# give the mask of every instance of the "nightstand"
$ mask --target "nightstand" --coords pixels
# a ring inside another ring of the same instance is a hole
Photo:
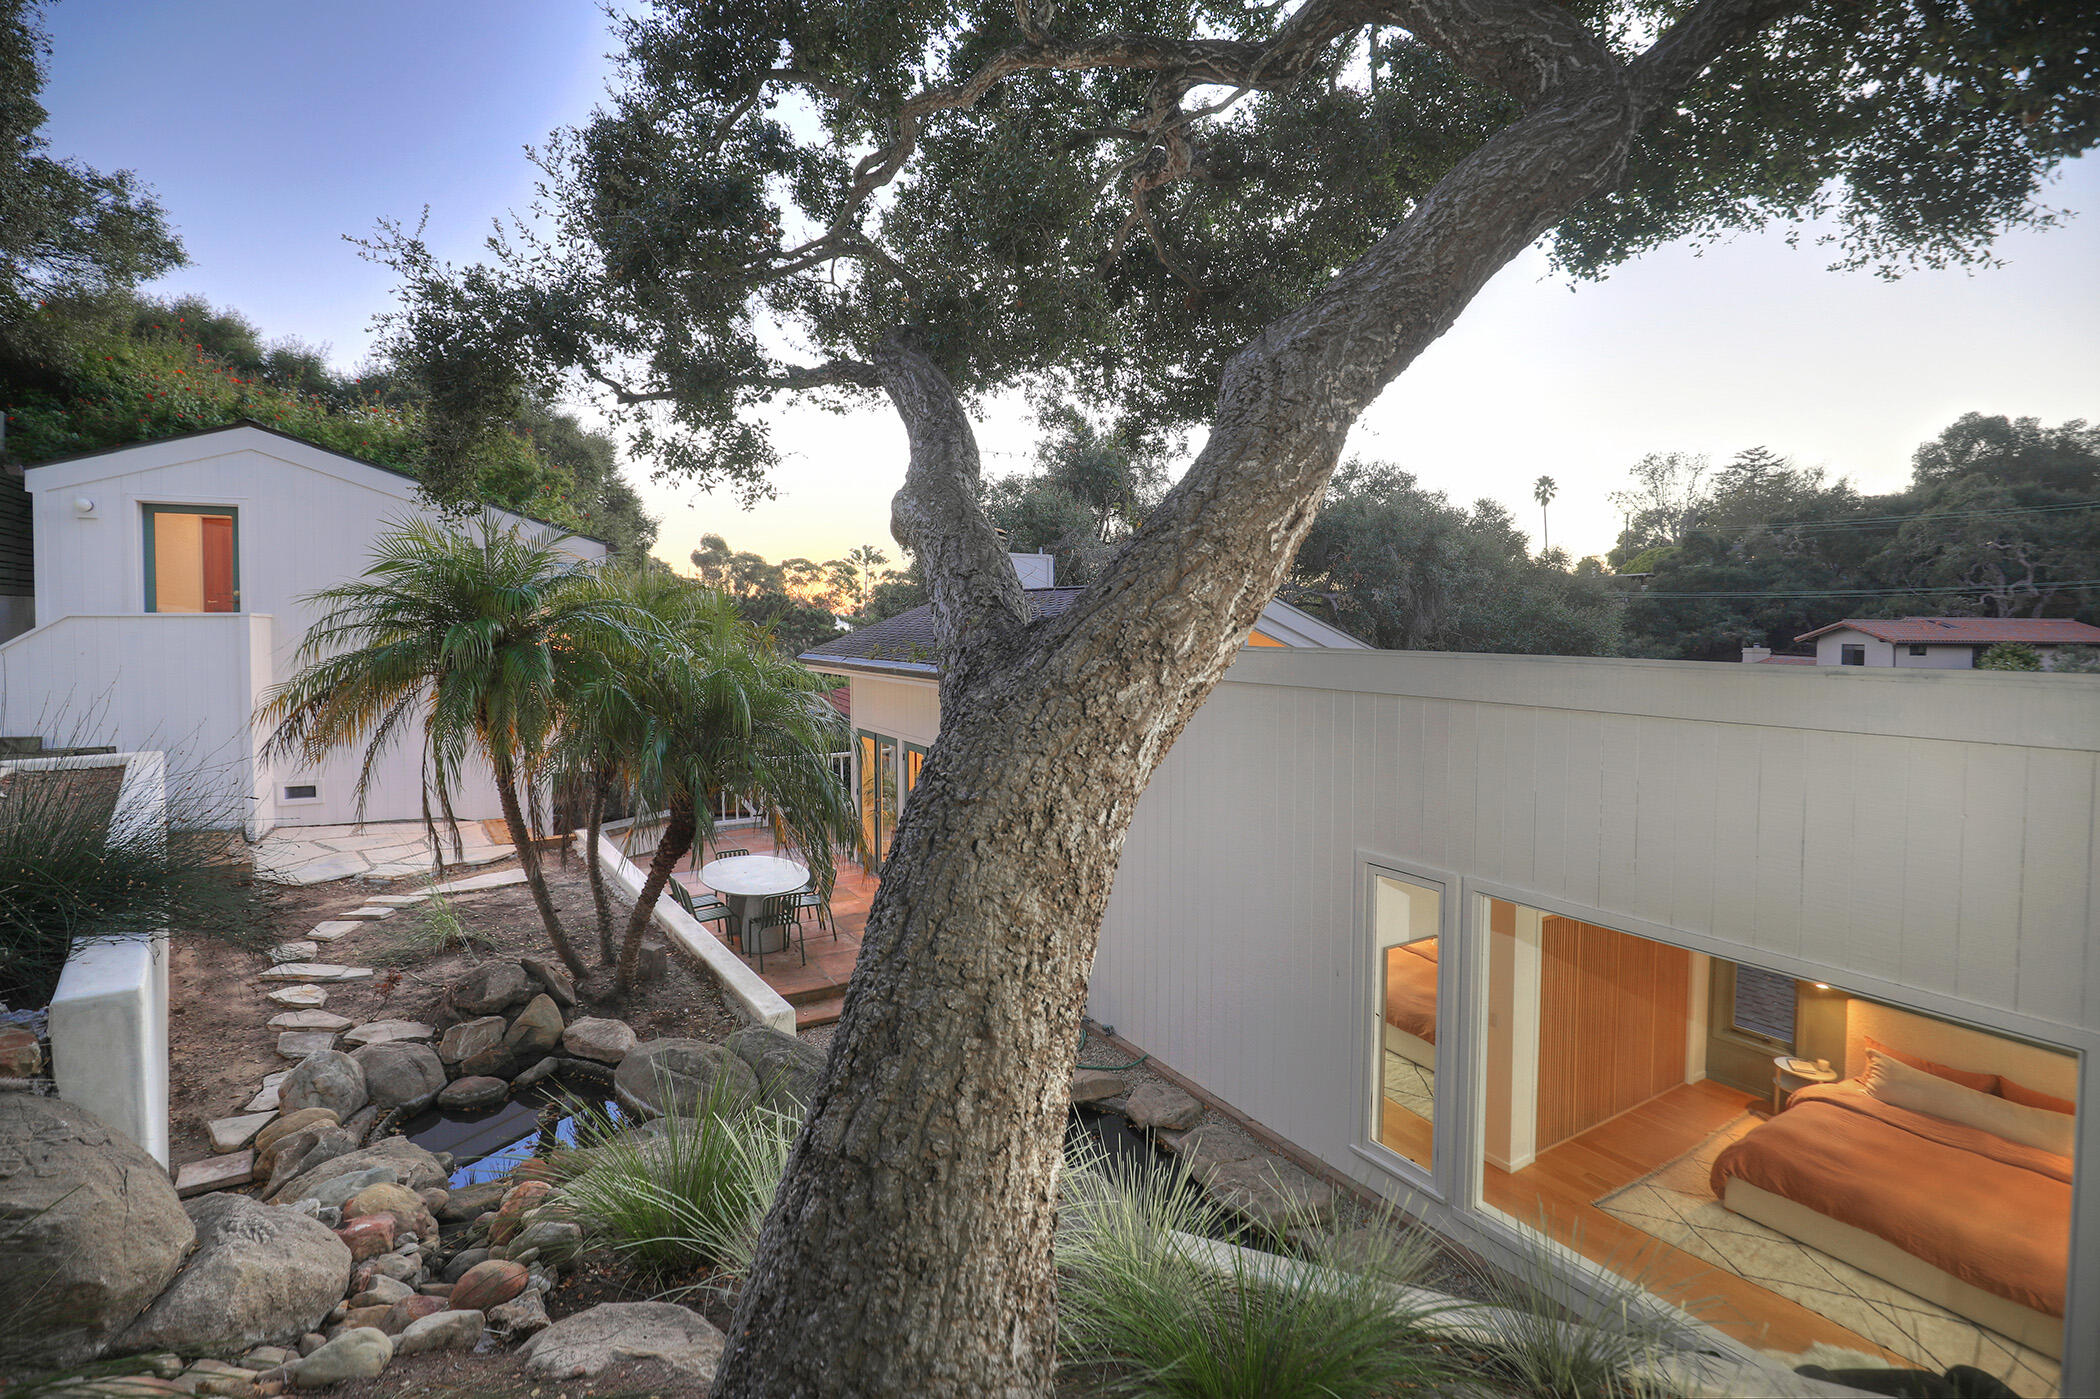
[[[1816,1084],[1827,1084],[1835,1081],[1841,1076],[1823,1061],[1815,1066],[1806,1068],[1796,1067],[1805,1062],[1794,1056],[1782,1055],[1774,1057],[1774,1081],[1772,1110],[1775,1115],[1784,1109],[1787,1097],[1800,1088]]]

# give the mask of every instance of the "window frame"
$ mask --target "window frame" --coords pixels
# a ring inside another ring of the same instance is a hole
[[[1458,1020],[1471,982],[1472,937],[1461,928],[1464,897],[1458,876],[1409,862],[1358,851],[1356,882],[1356,963],[1361,981],[1358,1013],[1351,1042],[1360,1078],[1350,1148],[1353,1154],[1395,1178],[1409,1193],[1447,1206],[1463,1196],[1457,1181],[1472,1134],[1473,1104],[1456,1100],[1467,1095],[1444,1090],[1467,1072],[1472,1029]],[[1439,940],[1437,1002],[1438,1030],[1434,1068],[1438,1089],[1432,1100],[1430,1163],[1417,1163],[1381,1142],[1378,1129],[1383,1092],[1383,953],[1376,924],[1376,881],[1380,876],[1436,891],[1439,897],[1437,936]]]
[[[149,615],[237,615],[244,611],[241,572],[241,532],[239,506],[167,502],[140,502],[143,545],[144,612]],[[234,605],[230,613],[162,613],[157,604],[156,553],[156,516],[162,514],[228,517],[231,521],[232,539],[232,593]]]
[[[1840,652],[1840,666],[1864,666],[1866,662],[1866,648],[1864,643],[1841,643],[1839,648]]]

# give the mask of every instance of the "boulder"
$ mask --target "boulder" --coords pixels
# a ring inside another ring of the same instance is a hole
[[[450,1300],[455,1308],[486,1311],[516,1297],[527,1288],[530,1278],[525,1266],[504,1259],[489,1259],[470,1268],[454,1285]]]
[[[1094,1104],[1123,1094],[1127,1086],[1121,1074],[1102,1070],[1080,1069],[1074,1072],[1071,1082],[1071,1102],[1075,1105]]]
[[[529,1067],[514,1074],[511,1080],[513,1089],[524,1089],[543,1080],[559,1069],[565,1061],[559,1056],[550,1055],[540,1059]]]
[[[358,1145],[356,1135],[349,1129],[321,1122],[277,1140],[273,1145],[274,1159],[264,1194],[265,1199],[301,1199],[301,1195],[283,1193],[283,1185],[296,1177],[321,1170],[327,1163],[353,1153]]]
[[[487,1077],[510,1078],[516,1066],[514,1059],[506,1045],[500,1040],[467,1056],[453,1066],[456,1073],[466,1077]]]
[[[416,1294],[392,1304],[381,1324],[381,1329],[391,1336],[398,1336],[417,1321],[450,1309],[450,1303],[447,1299]]]
[[[510,1092],[510,1085],[505,1079],[489,1076],[468,1076],[453,1081],[440,1091],[436,1100],[437,1106],[448,1111],[474,1111],[497,1106],[504,1102]]]
[[[457,1223],[473,1220],[481,1214],[499,1207],[510,1186],[508,1181],[498,1180],[465,1186],[451,1190],[445,1203],[434,1211],[441,1223]]]
[[[356,1268],[351,1285],[355,1289],[344,1305],[352,1309],[375,1306],[390,1306],[415,1294],[415,1290],[403,1280],[371,1271],[371,1264],[367,1263]],[[365,1286],[358,1288],[358,1279],[362,1275]]]
[[[515,1061],[533,1062],[547,1055],[560,1044],[564,1029],[561,1011],[550,996],[543,994],[534,997],[510,1025],[504,1036],[504,1046]]]
[[[311,1127],[339,1125],[340,1117],[333,1109],[319,1107],[311,1107],[281,1115],[259,1131],[254,1140],[258,1171],[267,1173],[274,1167],[278,1144],[290,1135]]]
[[[698,1382],[712,1382],[725,1339],[718,1329],[690,1309],[668,1302],[630,1303],[604,1303],[558,1321],[528,1340],[518,1353],[532,1374],[559,1381],[595,1376],[610,1365],[650,1360],[693,1376]]]
[[[767,1026],[755,1025],[734,1032],[722,1044],[737,1055],[751,1068],[766,1106],[785,1111],[805,1108],[813,1098],[825,1061],[823,1053],[792,1035]]]
[[[308,1354],[289,1369],[289,1381],[293,1387],[303,1389],[323,1388],[350,1381],[373,1378],[381,1373],[393,1357],[393,1343],[385,1333],[375,1328],[359,1327],[345,1331]]]
[[[574,980],[560,963],[534,957],[520,958],[521,969],[553,999],[564,1013],[573,1010],[578,1003]]]
[[[404,1041],[395,1041],[363,1046],[350,1055],[361,1067],[370,1101],[382,1108],[400,1108],[404,1114],[416,1114],[431,1104],[448,1079],[444,1067],[436,1052],[427,1044]]]
[[[93,1357],[168,1284],[195,1242],[196,1230],[158,1161],[78,1106],[25,1093],[0,1093],[0,1266],[0,1317],[8,1320],[0,1339],[11,1360],[37,1369],[73,1365]]]
[[[1150,1081],[1142,1084],[1128,1095],[1124,1111],[1130,1122],[1140,1128],[1165,1131],[1183,1131],[1195,1127],[1202,1120],[1204,1109],[1201,1103],[1186,1093],[1163,1082]]]
[[[362,1066],[351,1055],[332,1050],[325,1050],[308,1055],[298,1063],[278,1086],[279,1109],[289,1116],[309,1107],[327,1108],[335,1112],[339,1120],[349,1117],[367,1102],[368,1092]]]
[[[169,1349],[186,1353],[229,1353],[259,1345],[289,1343],[318,1326],[343,1295],[352,1267],[351,1250],[318,1220],[296,1211],[266,1206],[239,1194],[217,1193],[194,1200],[186,1208],[197,1232],[198,1250],[183,1271],[119,1339],[121,1349]]]
[[[506,1024],[501,1015],[488,1015],[453,1025],[445,1031],[438,1045],[439,1058],[447,1065],[457,1065],[472,1056],[501,1045]]]
[[[398,1232],[415,1232],[419,1239],[437,1239],[438,1224],[417,1193],[397,1183],[383,1182],[363,1187],[342,1206],[345,1222],[382,1214],[394,1217]]]
[[[625,1023],[616,1019],[590,1017],[578,1019],[569,1025],[562,1035],[561,1046],[568,1055],[601,1063],[617,1065],[638,1042],[635,1032]]]
[[[287,1183],[279,1193],[283,1198],[297,1200],[317,1195],[317,1187],[335,1177],[380,1166],[389,1167],[396,1171],[399,1182],[414,1190],[443,1185],[447,1173],[432,1154],[403,1137],[389,1136],[374,1144],[327,1163],[315,1170],[302,1172]]]
[[[1332,1187],[1288,1163],[1262,1154],[1235,1160],[1206,1163],[1200,1171],[1191,1173],[1215,1201],[1257,1228],[1278,1237],[1293,1228],[1326,1223],[1333,1218],[1334,1191]]]
[[[542,1294],[536,1289],[529,1288],[514,1299],[491,1309],[486,1314],[488,1325],[513,1340],[522,1339],[536,1334],[551,1325]]]
[[[532,996],[532,987],[524,971],[514,962],[492,962],[474,969],[453,983],[448,992],[448,1000],[461,1013],[470,1016],[485,1016],[499,1014],[513,1006],[524,1003]]]
[[[444,1349],[472,1350],[478,1343],[485,1327],[485,1314],[479,1310],[444,1309],[412,1321],[395,1339],[394,1352],[397,1356]]]
[[[728,1048],[692,1039],[662,1038],[638,1044],[623,1060],[614,1075],[615,1097],[622,1108],[646,1119],[668,1114],[693,1115],[705,1102],[714,1101],[739,1106],[757,1097],[759,1081],[746,1061]]]
[[[509,1245],[509,1251],[514,1257],[535,1249],[539,1262],[550,1267],[562,1267],[574,1261],[584,1250],[584,1234],[581,1225],[563,1220],[537,1219],[525,1225]]]
[[[0,1026],[0,1077],[15,1078],[32,1078],[40,1072],[42,1064],[41,1044],[33,1031],[21,1026]]]

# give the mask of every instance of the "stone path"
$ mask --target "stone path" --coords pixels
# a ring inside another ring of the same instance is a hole
[[[434,868],[436,856],[420,821],[348,825],[279,827],[254,846],[251,854],[259,877],[280,884],[302,886],[359,876],[369,879],[427,877]],[[479,821],[459,823],[460,852],[456,857],[448,834],[441,843],[446,866],[481,866],[514,856],[513,845],[492,841]]]

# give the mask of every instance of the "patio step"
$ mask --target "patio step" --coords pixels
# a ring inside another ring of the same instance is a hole
[[[794,1006],[798,1031],[804,1029],[836,1023],[842,1015],[844,1000],[843,991],[835,991],[816,1000],[797,1002],[790,998],[790,1003]]]

